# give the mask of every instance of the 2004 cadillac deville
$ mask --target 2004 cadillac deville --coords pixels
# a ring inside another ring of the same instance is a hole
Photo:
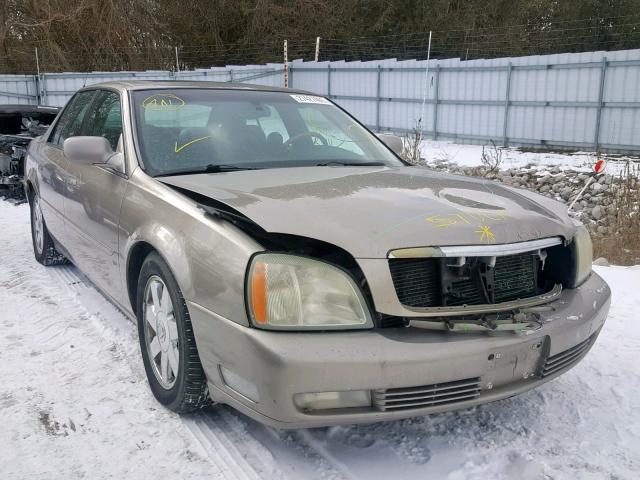
[[[137,322],[143,359],[151,390],[159,402],[178,413],[195,409],[212,400],[230,405],[260,421],[281,427],[316,426],[395,419],[467,407],[516,395],[560,375],[581,360],[593,344],[607,316],[611,290],[591,268],[591,240],[584,227],[569,219],[564,205],[530,192],[476,179],[443,174],[404,164],[386,144],[329,100],[305,92],[243,85],[172,82],[131,82],[96,85],[75,94],[45,135],[32,142],[28,153],[25,186],[29,197],[35,258],[46,266],[71,260],[114,303]]]

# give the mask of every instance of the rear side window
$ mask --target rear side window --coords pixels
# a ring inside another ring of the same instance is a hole
[[[119,94],[111,91],[100,91],[97,95],[90,112],[87,116],[87,121],[83,134],[91,136],[100,136],[106,138],[115,152],[120,136],[122,133],[122,122],[120,98]]]
[[[62,146],[66,138],[76,136],[81,134],[81,128],[88,108],[95,94],[95,91],[84,91],[76,94],[70,101],[64,110],[59,120],[55,126],[49,138],[49,142],[58,146]]]

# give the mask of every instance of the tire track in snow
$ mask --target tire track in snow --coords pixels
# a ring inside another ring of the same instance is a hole
[[[278,451],[287,457],[293,449],[302,451],[305,457],[312,459],[316,467],[314,474],[335,479],[353,480],[357,478],[348,467],[334,457],[306,430],[284,431],[261,425],[256,422],[252,430],[262,429],[265,434],[262,442],[254,438],[246,429],[236,412],[230,412],[227,407],[218,405],[219,411],[211,409],[180,417],[183,423],[193,436],[211,462],[220,468],[226,478],[233,480],[259,480],[263,478],[282,479],[289,478],[277,467],[280,461],[287,462],[288,458],[279,458]],[[49,274],[63,286],[79,309],[79,314],[91,316],[91,312],[87,311],[83,304],[84,297],[99,296],[109,306],[123,316],[116,306],[110,303],[73,264],[46,269]],[[279,445],[270,445],[272,450],[268,449],[263,442],[265,438],[275,440]],[[138,364],[139,358],[127,359],[129,363]],[[109,334],[109,340],[119,344],[118,339]]]
[[[217,464],[226,466],[225,475],[226,478],[237,480],[258,480],[261,478],[221,428],[214,422],[208,421],[207,415],[200,412],[193,414],[192,418],[183,418],[183,422],[199,442],[210,458],[214,459]]]

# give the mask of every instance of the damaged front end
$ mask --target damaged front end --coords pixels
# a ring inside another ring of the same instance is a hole
[[[499,331],[522,331],[540,329],[543,315],[549,311],[548,304],[560,299],[563,289],[576,287],[575,269],[578,263],[578,241],[565,242],[561,237],[557,237],[511,245],[466,247],[435,247],[396,250],[389,253],[388,263],[391,280],[400,304],[409,315],[393,315],[378,311],[366,276],[357,261],[346,251],[334,245],[314,239],[288,234],[269,233],[243,215],[208,199],[201,198],[200,207],[209,215],[232,223],[260,242],[268,251],[283,252],[315,258],[340,267],[348,272],[361,289],[370,307],[376,328],[401,328],[405,327],[456,332]]]
[[[32,139],[40,135],[44,134],[57,115],[59,109],[54,107],[35,107],[24,105],[17,105],[0,107],[0,196],[21,202],[25,200],[25,196],[23,184],[25,158],[28,147]]]
[[[423,192],[426,213],[406,215],[410,220],[397,223],[390,213],[386,219],[379,208],[376,213],[382,223],[386,220],[391,226],[381,227],[367,217],[347,214],[354,206],[357,196],[337,197],[336,208],[329,209],[302,189],[295,190],[295,195],[285,195],[286,185],[279,194],[270,191],[269,195],[253,186],[254,176],[245,183],[213,189],[208,184],[218,184],[223,177],[212,176],[204,183],[202,177],[163,179],[163,183],[197,202],[204,211],[217,218],[234,224],[263,246],[265,252],[296,255],[317,259],[347,271],[367,302],[375,328],[402,328],[411,326],[423,329],[455,331],[517,331],[538,329],[545,309],[566,296],[566,290],[574,289],[586,280],[590,273],[591,257],[590,239],[584,227],[516,198],[519,202],[499,215],[464,211],[445,217],[448,230],[430,224],[429,209],[451,208],[442,194],[430,201]],[[483,227],[492,234],[503,228],[500,236],[509,239],[503,243],[488,242],[476,237]],[[492,195],[495,204],[505,205],[515,202],[512,197]],[[532,223],[536,224],[536,234],[522,233],[514,225],[525,225],[527,230]],[[324,221],[310,222],[314,216],[302,210],[324,212]],[[434,243],[412,247],[399,245],[421,242],[426,238]],[[477,227],[473,222],[479,219],[491,226]],[[281,215],[272,215],[277,208]],[[462,219],[454,223],[450,218]]]

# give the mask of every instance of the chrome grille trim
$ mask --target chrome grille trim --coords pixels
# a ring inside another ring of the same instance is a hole
[[[378,390],[374,390],[372,398],[374,407],[380,411],[397,410],[416,408],[422,408],[439,405],[456,403],[474,399],[480,396],[479,377],[462,380],[423,386],[398,388]]]
[[[547,358],[543,366],[540,377],[544,377],[565,369],[576,363],[588,350],[592,344],[595,336],[593,335],[577,345],[557,354]]]
[[[388,258],[428,258],[436,256],[448,257],[485,256],[506,256],[550,247],[562,244],[564,240],[560,237],[556,236],[542,239],[506,244],[478,245],[460,246],[450,246],[432,247],[440,251],[441,255],[435,255],[431,248],[427,248],[421,247],[396,249],[389,251]]]
[[[517,254],[552,247],[563,243],[562,237],[553,237],[543,239],[507,244],[464,246],[439,247],[446,257],[475,256],[504,256]]]

